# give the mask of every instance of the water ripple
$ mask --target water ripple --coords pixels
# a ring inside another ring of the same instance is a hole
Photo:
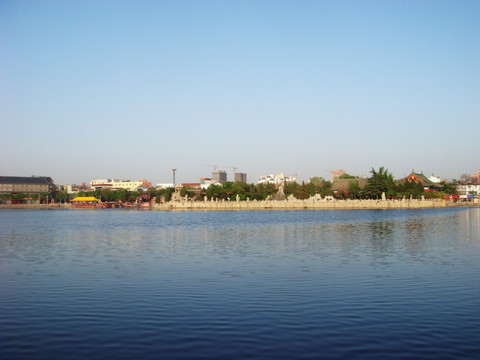
[[[0,359],[79,358],[121,358],[222,359],[227,358],[318,359],[398,359],[402,358],[445,359],[474,358],[480,351],[480,280],[480,209],[391,211],[156,212],[116,211],[0,211],[0,319]]]

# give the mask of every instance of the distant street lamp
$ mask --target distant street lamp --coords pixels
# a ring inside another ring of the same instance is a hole
[[[173,186],[175,189],[175,173],[177,169],[175,168],[172,169],[173,175]]]

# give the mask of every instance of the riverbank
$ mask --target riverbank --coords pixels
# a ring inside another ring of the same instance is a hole
[[[172,210],[206,210],[217,211],[224,210],[228,211],[243,210],[333,210],[337,209],[342,210],[352,210],[361,209],[365,210],[386,209],[415,209],[436,208],[459,207],[480,207],[480,203],[464,203],[441,200],[338,200],[328,200],[311,198],[307,200],[264,201],[217,201],[195,202],[186,200],[179,202],[171,202],[163,204],[156,204],[152,205],[152,210],[161,210],[165,211]]]
[[[64,209],[69,209],[71,208],[71,204],[65,203],[67,204],[0,204],[0,209],[34,209],[45,210]]]
[[[305,209],[316,210],[349,209],[392,209],[435,208],[446,208],[446,201],[442,200],[400,200],[402,201],[391,200],[331,200],[310,198],[306,200],[263,201],[213,201],[197,202],[186,200],[178,202],[171,202],[163,204],[156,204],[152,206],[152,210],[211,210],[215,211],[220,210],[301,210]]]
[[[413,209],[459,207],[480,207],[480,202],[456,202],[441,200],[334,200],[316,199],[312,198],[307,200],[264,201],[210,201],[200,202],[187,200],[176,202],[170,202],[162,204],[153,204],[151,209],[160,211],[185,210],[224,211],[247,210],[332,210],[339,209],[350,210],[361,209],[365,210],[372,209]],[[33,209],[46,210],[71,209],[71,204],[0,204],[0,209]]]

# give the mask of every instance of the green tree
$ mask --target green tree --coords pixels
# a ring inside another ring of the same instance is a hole
[[[65,202],[65,199],[68,198],[68,193],[66,192],[57,192],[56,196],[55,194],[55,199],[59,202]]]
[[[270,183],[268,184],[258,184],[257,187],[257,199],[260,200],[265,200],[267,197],[276,193],[277,189],[275,185]]]
[[[307,191],[307,189],[303,186],[301,186],[296,189],[295,190],[293,194],[295,198],[301,200],[305,200],[309,198],[310,196],[310,195]]]
[[[320,177],[316,176],[309,179],[309,183],[316,186],[319,186],[326,181],[323,177]]]
[[[347,198],[348,196],[348,192],[347,192],[343,190],[338,190],[334,195],[336,199],[342,199],[342,200]]]
[[[349,197],[352,199],[359,199],[361,193],[361,189],[359,183],[359,181],[358,180],[351,183],[350,183],[348,191]]]
[[[179,194],[181,195],[179,196],[185,197],[187,195],[188,197],[188,190],[184,187],[183,186],[180,190]]]
[[[294,194],[299,186],[296,182],[292,182],[294,183],[288,183],[284,185],[284,193],[287,197],[292,194]]]
[[[190,198],[193,198],[194,196],[194,192],[184,187],[182,187],[180,191],[180,196],[184,197],[186,196]]]
[[[45,203],[48,202],[50,195],[49,193],[41,193],[40,196],[41,201]]]
[[[171,201],[172,195],[174,192],[175,194],[175,188],[173,187],[169,187],[167,188],[166,188],[163,197],[164,195],[164,199],[166,203],[167,202]]]
[[[140,191],[133,191],[129,192],[129,199],[131,200],[135,200],[140,196],[142,192]]]
[[[356,179],[357,177],[350,175],[346,173],[341,175],[337,178],[342,179]]]
[[[444,181],[443,181],[439,184],[442,186],[441,189],[442,192],[448,195],[457,195],[458,193],[457,188],[457,184],[453,182],[450,182],[448,183]]]
[[[3,201],[12,199],[12,195],[10,194],[0,194],[0,199],[3,200]]]
[[[424,195],[424,188],[422,184],[422,183],[415,181],[409,181],[407,180],[397,185],[396,190],[397,188],[397,195],[398,197],[403,196],[407,198],[411,197],[417,199]]]
[[[98,189],[94,191],[94,197],[100,200],[101,202],[102,200],[102,190],[100,189]]]
[[[233,185],[233,193],[235,196],[239,195],[240,200],[245,200],[246,198],[246,194],[248,190],[248,185],[244,183],[240,182],[235,182]]]
[[[382,165],[377,172],[373,167],[370,172],[372,175],[368,180],[367,184],[363,190],[362,195],[364,198],[377,199],[381,198],[383,192],[387,195],[394,195],[395,191],[395,186],[393,178],[393,174],[389,173],[387,168],[386,170]]]
[[[220,198],[221,194],[222,187],[219,185],[210,185],[206,190],[206,195],[208,200],[219,198]]]
[[[102,197],[105,201],[109,202],[114,200],[114,191],[113,191],[109,189],[104,189],[106,190],[102,190]]]
[[[12,196],[12,200],[17,201],[23,201],[23,200],[26,196],[26,194],[22,193],[17,193]]]
[[[330,181],[324,181],[319,188],[319,193],[322,197],[329,196],[333,195],[332,184]]]
[[[228,199],[232,200],[232,197],[234,197],[234,183],[232,182],[224,182],[222,188],[222,196],[220,196],[224,199]]]
[[[128,191],[124,189],[120,189],[115,191],[114,190],[113,199],[114,200],[123,202],[129,200],[129,195],[130,197],[129,191]]]

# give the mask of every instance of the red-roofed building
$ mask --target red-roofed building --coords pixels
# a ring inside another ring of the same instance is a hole
[[[142,183],[142,187],[146,188],[148,189],[152,187],[152,183],[144,179],[142,179],[138,180]]]
[[[438,191],[441,186],[438,184],[431,181],[422,173],[416,173],[412,171],[412,173],[406,177],[403,181],[404,182],[408,181],[410,182],[414,182],[421,183],[424,187],[424,191],[427,192],[433,192]]]

